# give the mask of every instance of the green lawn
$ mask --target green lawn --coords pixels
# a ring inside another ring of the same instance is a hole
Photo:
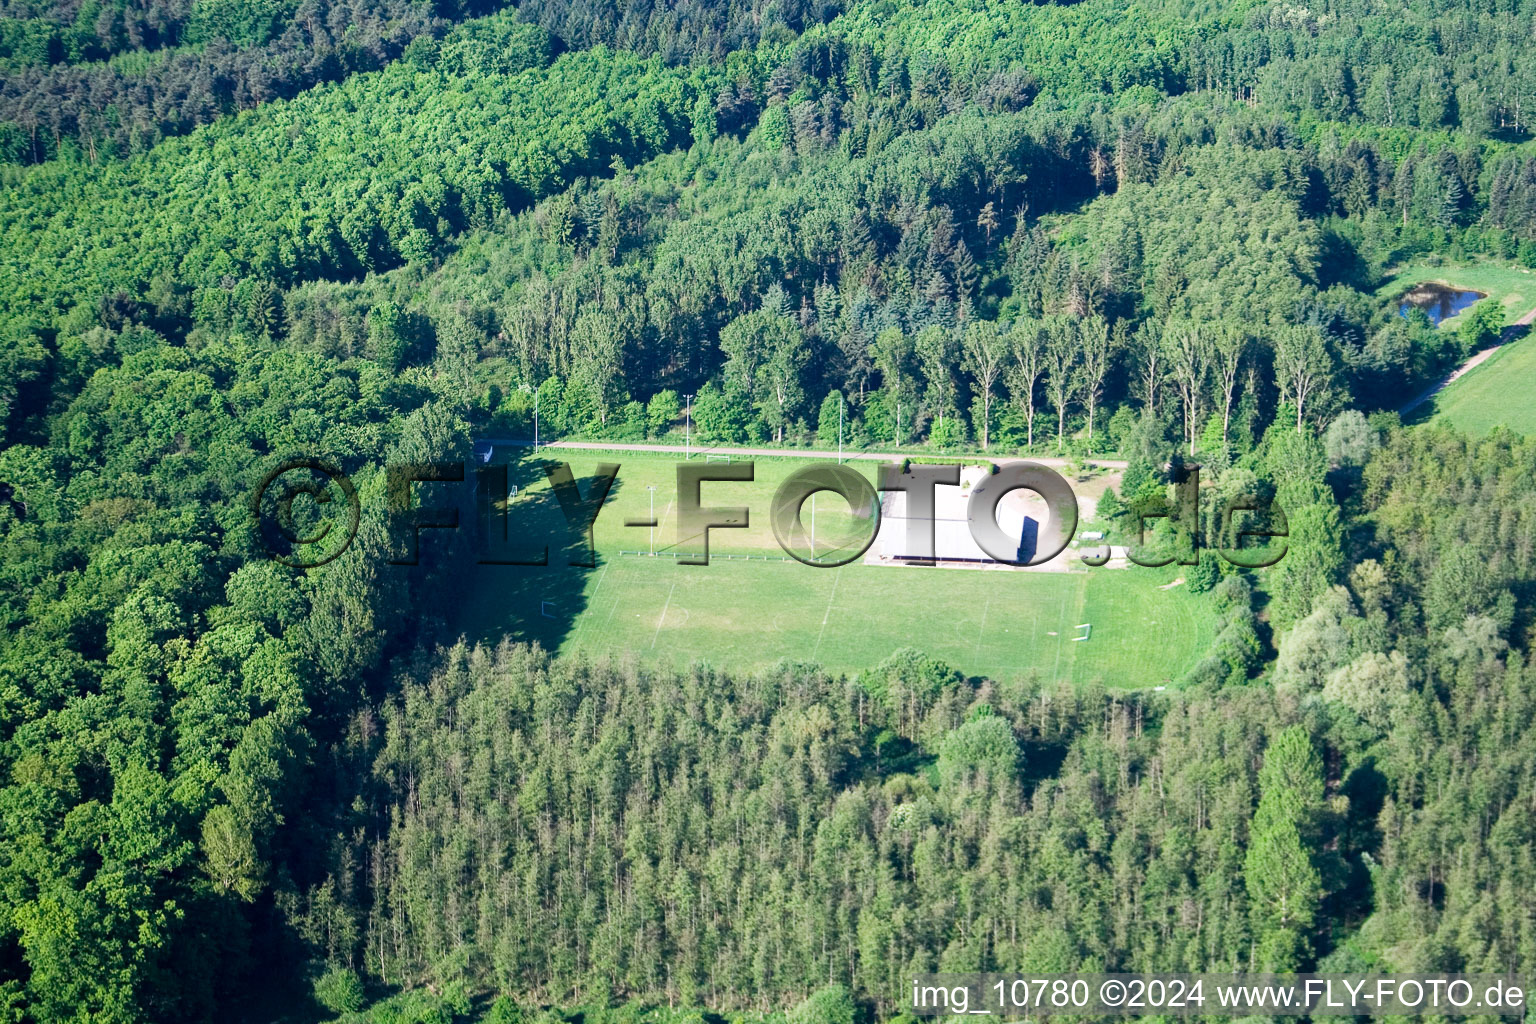
[[[1432,266],[1423,262],[1399,267],[1391,278],[1377,290],[1377,296],[1385,301],[1393,299],[1414,285],[1425,282],[1437,282],[1462,289],[1481,292],[1503,305],[1505,325],[1512,323],[1536,306],[1536,272],[1510,265],[1495,263]],[[1442,325],[1454,329],[1459,323],[1459,317],[1452,317]]]
[[[705,505],[746,504],[751,510],[751,529],[712,532],[710,566],[678,566],[665,552],[698,550],[696,540],[675,538],[675,460],[621,454],[618,483],[596,526],[597,569],[569,568],[552,549],[550,568],[480,566],[468,580],[459,628],[472,639],[536,639],[547,647],[683,666],[702,659],[722,668],[752,669],[786,658],[819,662],[834,671],[851,672],[874,665],[898,647],[916,646],[969,674],[1008,678],[1033,670],[1046,677],[1132,688],[1175,682],[1209,646],[1213,630],[1208,600],[1179,588],[1158,590],[1172,572],[1138,568],[1056,573],[864,565],[819,570],[784,558],[766,523],[768,503],[777,482],[804,463],[757,460],[755,484],[705,484]],[[512,504],[514,528],[551,529],[559,520],[546,488],[523,472],[526,485]],[[650,505],[647,485],[656,485],[657,557],[649,557],[648,529],[623,527],[624,518],[645,514]],[[578,481],[602,458],[571,458]],[[834,513],[818,508],[818,536],[831,529]],[[1093,623],[1090,640],[1073,641],[1085,621]]]

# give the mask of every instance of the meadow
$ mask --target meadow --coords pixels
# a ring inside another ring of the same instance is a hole
[[[1471,433],[1485,433],[1500,426],[1528,436],[1536,431],[1536,406],[1531,402],[1532,382],[1536,382],[1536,341],[1527,335],[1497,349],[1483,362],[1469,371],[1432,399],[1435,407],[1434,419]]]
[[[477,566],[457,626],[471,640],[535,639],[547,648],[685,667],[699,660],[729,671],[760,668],[783,659],[820,663],[831,671],[852,673],[876,663],[896,649],[913,645],[971,675],[1010,679],[1026,673],[1123,689],[1175,684],[1212,639],[1212,619],[1207,600],[1180,587],[1161,590],[1175,575],[1171,569],[1089,569],[1061,572],[871,565],[858,561],[836,568],[813,568],[790,559],[777,545],[766,517],[776,485],[804,462],[756,459],[754,483],[706,482],[702,499],[705,506],[744,505],[750,509],[749,528],[711,531],[709,566],[678,565],[672,555],[701,550],[698,537],[676,535],[676,460],[621,453],[619,477],[594,529],[596,567],[570,567],[552,545],[549,567]],[[511,469],[520,489],[508,507],[517,531],[558,534],[561,515],[532,458],[523,457]],[[818,551],[836,531],[851,536],[853,524],[841,500],[826,494],[817,509]],[[651,556],[649,528],[623,526],[625,520],[649,515],[654,486],[656,555]],[[602,457],[568,458],[585,494],[587,478]],[[1075,640],[1083,623],[1092,623],[1088,640]]]
[[[1426,263],[1414,263],[1397,268],[1392,277],[1376,291],[1377,296],[1384,300],[1393,299],[1414,285],[1426,282],[1436,282],[1463,289],[1481,292],[1503,307],[1505,325],[1512,324],[1536,306],[1536,273],[1513,265],[1497,263],[1481,263],[1458,265],[1433,265]],[[1455,329],[1461,323],[1457,316],[1443,322],[1444,329]]]
[[[1528,333],[1501,347],[1430,400],[1433,405],[1433,419],[1472,433],[1485,433],[1500,426],[1526,435],[1536,430],[1536,407],[1530,402],[1531,382],[1536,379],[1536,342]],[[1514,266],[1483,264],[1450,267],[1419,264],[1402,268],[1377,294],[1386,299],[1419,282],[1436,281],[1485,293],[1503,306],[1505,325],[1512,324],[1536,308],[1536,273]],[[1461,322],[1460,316],[1447,319],[1441,329],[1455,330]]]

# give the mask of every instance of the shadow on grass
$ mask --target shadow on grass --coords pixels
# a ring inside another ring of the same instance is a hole
[[[504,464],[513,493],[506,501],[506,535],[509,542],[547,548],[547,565],[467,564],[458,597],[461,602],[457,615],[450,616],[451,632],[472,642],[499,643],[503,638],[519,642],[536,642],[547,650],[557,650],[571,634],[587,606],[587,586],[593,574],[603,571],[602,556],[592,551],[594,566],[579,565],[589,556],[585,538],[571,528],[547,482],[546,468],[560,461],[514,449],[509,457],[496,457],[492,464]],[[591,494],[597,478],[589,476],[575,478],[582,498]],[[605,508],[625,485],[622,470],[614,481],[605,502]]]

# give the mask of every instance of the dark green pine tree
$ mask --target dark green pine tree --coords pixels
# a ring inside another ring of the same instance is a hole
[[[1250,828],[1250,842],[1244,866],[1254,937],[1254,968],[1279,973],[1299,970],[1310,951],[1309,935],[1322,894],[1320,874],[1313,862],[1311,848],[1323,792],[1322,765],[1303,727],[1293,726],[1278,734],[1266,750],[1259,778],[1261,798]]]

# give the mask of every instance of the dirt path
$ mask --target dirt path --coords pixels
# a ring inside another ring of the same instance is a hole
[[[1399,414],[1406,414],[1432,398],[1442,390],[1491,357],[1498,349],[1523,333],[1521,329],[1536,322],[1536,309],[1533,309],[1501,332],[1500,339],[1494,344],[1474,354],[1443,379],[1420,394],[1399,409]]]
[[[652,452],[658,453],[758,457],[782,457],[832,460],[838,457],[836,450],[790,449],[714,446],[684,446],[604,441],[555,441],[542,444],[541,448]],[[841,455],[844,461],[862,460],[899,461],[912,453],[885,453],[861,451],[846,451]],[[1088,465],[1110,469],[1124,469],[1128,463],[1122,460],[1092,458],[1086,461]],[[530,448],[530,441],[499,438],[481,438],[493,444]],[[1067,466],[1068,460],[1055,457],[1033,456],[1030,460],[1054,467]],[[1013,461],[1016,456],[989,456],[970,453],[955,458],[992,458],[996,461]]]

